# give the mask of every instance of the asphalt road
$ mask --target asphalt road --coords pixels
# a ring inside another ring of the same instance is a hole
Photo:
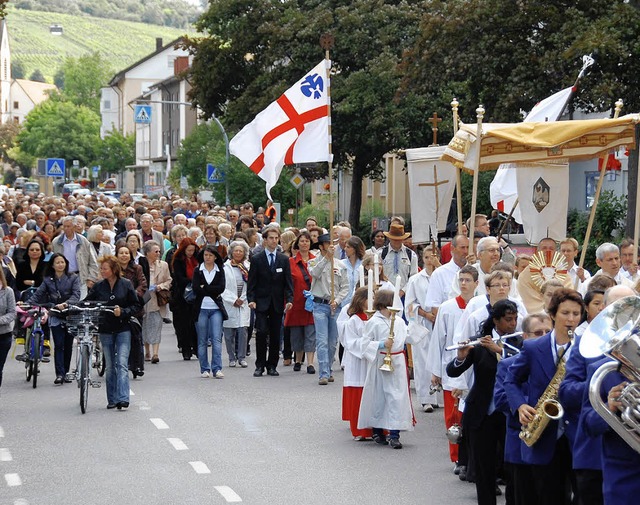
[[[131,381],[131,406],[127,411],[107,410],[105,388],[90,390],[88,412],[82,416],[79,406],[79,390],[75,383],[54,387],[53,363],[44,364],[36,391],[25,381],[23,366],[9,356],[0,393],[0,505],[58,505],[131,503],[142,504],[223,504],[227,503],[268,504],[424,504],[475,503],[475,487],[454,477],[448,455],[441,408],[427,415],[416,404],[417,429],[400,435],[405,448],[397,451],[371,442],[353,442],[347,423],[341,420],[341,371],[336,372],[336,383],[319,387],[316,376],[279,366],[280,377],[253,378],[253,366],[246,369],[225,367],[225,379],[201,379],[197,361],[184,362],[177,352],[172,327],[164,325],[159,365],[148,364],[144,378]]]

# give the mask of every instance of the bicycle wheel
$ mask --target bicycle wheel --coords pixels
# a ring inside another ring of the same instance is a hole
[[[79,378],[80,382],[80,404],[82,415],[86,412],[88,397],[88,392],[90,385],[90,354],[88,346],[83,345],[81,349],[80,370]]]
[[[38,332],[34,332],[32,335],[32,347],[31,345],[32,354],[31,358],[32,370],[33,388],[35,389],[37,386],[38,371],[41,354],[42,339],[42,335]]]
[[[30,350],[31,348],[31,332],[27,331],[25,335],[25,349],[24,347],[26,357],[25,362],[25,368],[26,380],[28,383],[31,379],[33,372],[33,366],[32,362],[30,358],[31,354]]]
[[[98,375],[101,377],[105,374],[106,363],[101,344],[99,338],[96,342],[94,353],[95,361],[95,365]]]

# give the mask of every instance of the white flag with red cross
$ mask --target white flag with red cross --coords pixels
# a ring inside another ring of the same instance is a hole
[[[271,199],[270,190],[277,182],[283,166],[292,164],[331,161],[329,149],[330,139],[329,132],[330,110],[328,70],[332,64],[329,60],[323,60],[274,102],[261,112],[232,139],[229,145],[230,151],[266,182],[267,195]]]

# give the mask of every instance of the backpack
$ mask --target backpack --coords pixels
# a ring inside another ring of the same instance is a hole
[[[383,262],[389,251],[389,245],[385,245],[381,250],[381,257]],[[408,258],[411,263],[412,260],[412,256],[414,253],[410,248],[406,248]]]

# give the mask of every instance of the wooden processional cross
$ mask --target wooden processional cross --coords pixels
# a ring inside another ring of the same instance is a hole
[[[449,183],[450,180],[438,181],[437,172],[437,168],[434,163],[433,170],[433,183],[421,183],[417,185],[420,187],[434,187],[435,196],[436,216],[436,223],[439,210],[439,197],[438,186],[440,185]],[[434,113],[432,117],[428,121],[431,123],[433,131],[433,144],[428,147],[438,146],[437,142],[438,124],[442,119],[437,116],[437,113]],[[435,235],[432,243],[435,251]]]

